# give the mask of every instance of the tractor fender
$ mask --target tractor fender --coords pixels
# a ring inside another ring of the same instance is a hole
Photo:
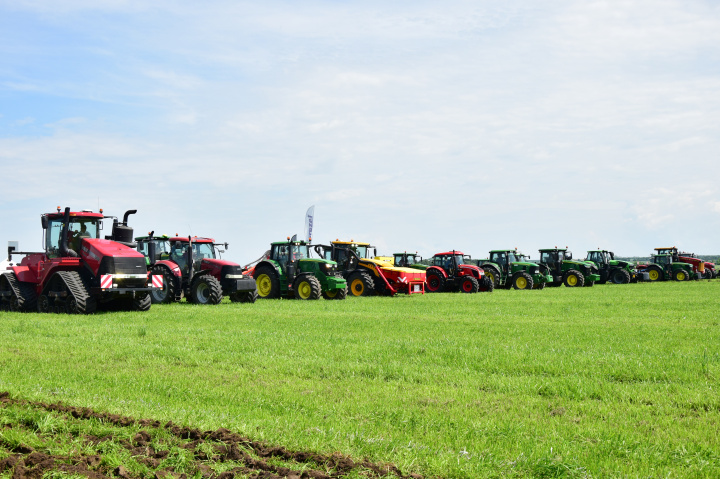
[[[441,268],[437,266],[431,266],[427,268],[426,272],[426,276],[432,274],[430,273],[434,273],[438,274],[444,278],[447,279],[447,275],[445,271]]]
[[[262,266],[267,266],[271,267],[275,271],[278,276],[278,278],[282,278],[284,275],[280,266],[277,262],[269,259],[264,259],[254,266],[254,271],[255,270]]]
[[[8,269],[13,271],[18,281],[37,284],[38,280],[37,276],[32,272],[28,266],[14,266]]]
[[[155,266],[160,265],[167,267],[176,277],[180,278],[182,277],[182,273],[178,265],[172,261],[168,260],[160,260],[156,261]]]

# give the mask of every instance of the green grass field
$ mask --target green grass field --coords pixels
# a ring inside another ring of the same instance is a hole
[[[542,291],[497,291],[491,294],[442,294],[305,302],[287,300],[203,307],[185,304],[154,306],[149,313],[107,313],[83,316],[0,313],[0,389],[18,398],[87,407],[116,414],[167,421],[203,429],[227,428],[250,438],[287,447],[395,463],[402,471],[443,478],[509,477],[720,477],[720,281],[699,282],[595,286],[581,289],[549,288]]]

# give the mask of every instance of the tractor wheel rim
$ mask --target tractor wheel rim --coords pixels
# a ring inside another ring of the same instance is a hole
[[[462,285],[464,292],[470,292],[472,289],[472,285],[470,281],[464,281]]]
[[[209,296],[209,288],[207,284],[203,282],[203,283],[199,284],[197,290],[197,297],[199,302],[204,304],[208,302]]]
[[[685,280],[685,273],[683,272],[679,272],[677,275],[678,280],[682,281]]]
[[[659,273],[656,271],[654,270],[649,272],[649,278],[654,281],[658,279],[659,277]]]
[[[568,283],[570,286],[574,286],[577,285],[578,281],[576,276],[572,275],[568,277]]]
[[[256,283],[257,287],[258,295],[262,297],[266,297],[270,294],[272,287],[272,283],[270,277],[266,274],[262,274],[258,276]]]
[[[360,279],[354,279],[351,284],[352,288],[353,294],[357,296],[362,295],[364,291],[364,284],[362,280]]]
[[[299,295],[301,299],[308,299],[312,293],[312,289],[309,283],[305,281],[304,281],[299,284],[298,291]]]
[[[326,296],[330,298],[334,298],[338,294],[338,290],[334,290],[330,291],[327,291],[325,292]]]
[[[519,289],[525,289],[527,286],[527,282],[525,278],[521,277],[516,280],[516,283]]]
[[[428,288],[432,291],[434,291],[438,289],[439,285],[439,281],[437,277],[432,275],[428,281]]]

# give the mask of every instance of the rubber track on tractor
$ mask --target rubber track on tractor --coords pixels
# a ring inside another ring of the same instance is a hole
[[[71,294],[75,299],[77,303],[79,312],[85,314],[90,314],[94,312],[96,308],[96,302],[94,298],[88,294],[88,287],[77,271],[61,271],[56,274],[58,274]]]
[[[26,284],[18,281],[14,274],[11,272],[6,272],[2,274],[6,279],[15,296],[17,299],[19,311],[31,311],[37,309],[37,296],[32,286]]]

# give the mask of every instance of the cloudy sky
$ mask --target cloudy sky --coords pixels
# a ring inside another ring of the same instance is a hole
[[[231,243],[226,258],[245,263],[258,257],[271,242],[302,231],[306,208],[316,205],[315,242],[352,238],[376,243],[381,253],[415,249],[425,256],[452,248],[483,258],[490,249],[516,246],[537,258],[537,248],[568,245],[578,255],[599,246],[623,255],[646,255],[656,246],[674,245],[699,253],[720,253],[720,3],[708,0],[538,1],[278,1],[0,0],[0,161],[3,193],[0,202],[0,242],[19,239],[22,250],[41,249],[40,215],[62,205],[120,215],[127,209],[138,209],[131,222],[138,234],[150,231],[210,236]]]

